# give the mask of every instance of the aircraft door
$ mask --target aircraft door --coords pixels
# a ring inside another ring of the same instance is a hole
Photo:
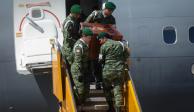
[[[56,39],[58,35],[57,29],[55,24],[52,20],[48,19],[45,18],[45,16],[44,12],[41,8],[37,7],[33,7],[29,9],[29,14],[26,18],[28,21],[24,24],[23,31],[23,39],[22,44],[23,42],[23,47],[22,53],[23,57],[22,61],[23,66],[29,67],[33,67],[33,65],[40,67],[42,66],[47,67],[51,65],[51,50],[50,39]]]

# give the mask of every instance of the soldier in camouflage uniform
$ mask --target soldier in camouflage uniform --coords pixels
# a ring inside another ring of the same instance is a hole
[[[114,3],[110,2],[106,2],[105,4],[105,8],[102,10],[96,10],[91,13],[88,17],[85,22],[90,23],[95,23],[106,24],[110,24],[115,25],[116,23],[115,19],[112,15],[113,11],[116,9],[116,5]]]
[[[112,112],[113,107],[113,103],[112,98],[116,99],[115,100],[115,104],[116,112],[120,112],[121,111],[121,107],[123,104],[123,95],[122,97],[123,92],[122,85],[123,87],[124,77],[124,71],[125,63],[129,55],[127,48],[123,45],[123,43],[119,41],[115,41],[107,38],[110,36],[106,33],[103,32],[99,34],[97,38],[100,40],[101,47],[100,50],[99,59],[102,63],[103,61],[103,81],[104,93],[105,91],[107,101],[109,105],[109,111]],[[113,88],[114,98],[111,92],[112,88],[113,85]]]
[[[71,65],[73,61],[73,52],[72,54],[73,47],[75,43],[80,37],[78,31],[79,33],[79,24],[77,20],[79,19],[81,11],[81,9],[79,5],[73,5],[71,8],[70,12],[71,12],[69,16],[64,20],[63,25],[63,37],[64,37],[62,49],[62,54],[64,59],[69,63],[66,63]]]
[[[93,37],[93,33],[90,29],[86,28],[82,30],[83,37],[78,40],[75,44],[73,50],[74,60],[72,64],[71,69],[72,76],[75,86],[75,93],[77,100],[78,98],[79,103],[83,103],[87,96],[89,92],[89,84],[90,86],[89,77],[89,73],[88,69],[89,65],[88,66],[89,56],[89,45],[92,35]]]
[[[114,28],[115,27],[116,29],[116,23],[115,19],[112,15],[113,11],[116,9],[116,5],[114,3],[110,2],[106,2],[105,5],[104,9],[102,10],[96,10],[91,13],[85,21],[87,23],[92,23],[107,24],[112,24]],[[101,89],[101,83],[100,85],[101,80],[101,76],[102,77],[100,73],[98,72],[102,70],[100,70],[100,64],[99,66],[98,60],[91,60],[91,65],[94,69],[95,67],[94,71],[94,75],[96,79],[96,87],[97,89]]]

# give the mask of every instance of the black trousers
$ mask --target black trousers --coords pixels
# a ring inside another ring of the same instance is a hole
[[[90,69],[90,74],[92,74],[91,82],[96,82],[97,83],[102,82],[102,69],[101,65],[98,61],[97,59],[95,60],[90,60],[90,67],[89,65]]]

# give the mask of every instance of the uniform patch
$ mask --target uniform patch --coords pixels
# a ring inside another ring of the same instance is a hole
[[[82,51],[80,49],[76,49],[76,53],[80,53]]]
[[[77,55],[81,55],[83,52],[83,48],[81,44],[76,44],[74,47],[74,48],[73,52]]]
[[[77,55],[81,55],[82,53],[81,49],[79,48],[75,48],[75,54]]]
[[[102,56],[103,58],[102,54],[99,54],[99,60],[102,60]]]

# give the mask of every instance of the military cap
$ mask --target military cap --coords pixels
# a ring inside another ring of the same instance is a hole
[[[72,6],[70,10],[71,13],[80,14],[81,13],[81,9],[80,5],[75,4],[75,5]]]
[[[89,28],[85,28],[82,30],[82,34],[86,36],[93,36],[93,34],[92,30],[89,29]]]
[[[113,12],[116,8],[116,5],[112,2],[106,2],[105,4],[105,8],[108,9],[112,10]]]
[[[108,33],[102,32],[98,34],[97,38],[98,40],[106,37],[106,38],[110,38],[110,35]]]

